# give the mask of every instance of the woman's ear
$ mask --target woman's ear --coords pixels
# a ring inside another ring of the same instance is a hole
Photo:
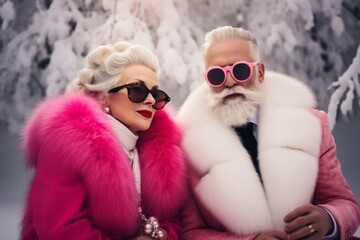
[[[96,99],[101,106],[104,112],[108,114],[111,114],[111,110],[109,106],[108,99],[108,97],[106,93],[98,93],[96,97]]]
[[[108,105],[108,98],[107,94],[102,92],[103,93],[98,93],[96,97],[96,99],[103,107],[107,107]]]

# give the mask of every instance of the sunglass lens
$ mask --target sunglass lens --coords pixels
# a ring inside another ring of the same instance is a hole
[[[155,105],[154,103],[153,108],[157,110],[161,110],[165,106],[167,102],[163,100],[164,101],[155,102]]]
[[[151,93],[156,102],[163,100],[165,100],[167,98],[167,94],[166,96],[165,92],[162,91],[157,89],[153,89],[155,90],[151,90]]]
[[[213,85],[217,86],[222,84],[223,83],[225,79],[225,75],[223,71],[224,70],[222,70],[218,68],[213,68],[215,69],[211,69],[207,74],[207,78],[209,82]]]
[[[141,84],[139,84],[137,85],[132,86],[128,89],[129,93],[129,98],[132,102],[137,103],[139,103],[145,100],[148,94],[148,90],[145,85]]]
[[[242,81],[248,79],[250,76],[251,71],[250,66],[244,63],[239,63],[233,67],[233,74],[236,79]]]
[[[155,89],[150,92],[155,100],[155,104],[152,106],[156,109],[159,110],[163,108],[169,100],[169,98],[165,92],[161,90]]]

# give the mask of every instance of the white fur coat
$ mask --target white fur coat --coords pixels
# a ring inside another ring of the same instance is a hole
[[[250,157],[233,129],[224,125],[212,111],[207,102],[207,95],[210,89],[206,84],[199,86],[188,98],[178,113],[179,120],[184,130],[184,138],[183,145],[189,157],[190,165],[200,175],[201,179],[193,190],[199,200],[228,230],[241,235],[257,232],[270,228],[282,229],[284,225],[283,220],[284,216],[298,206],[311,202],[318,171],[318,160],[322,135],[320,121],[311,111],[315,104],[315,99],[310,89],[300,82],[282,74],[271,72],[266,72],[265,80],[262,84],[261,89],[264,99],[259,111],[258,128],[258,138],[259,162],[263,186],[254,168]]]

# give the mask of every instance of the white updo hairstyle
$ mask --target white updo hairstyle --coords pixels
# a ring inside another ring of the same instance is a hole
[[[260,61],[260,54],[258,45],[257,41],[255,37],[251,32],[244,29],[230,26],[222,26],[224,27],[219,27],[207,33],[205,37],[205,42],[202,46],[201,48],[203,59],[205,59],[208,50],[210,46],[219,42],[230,39],[241,39],[246,41],[249,43],[252,54],[252,58],[253,57],[255,61]]]
[[[136,45],[124,41],[113,44],[115,45],[105,45],[97,47],[88,54],[85,61],[85,67],[79,71],[77,78],[69,84],[67,91],[70,92],[83,92],[95,97],[99,101],[108,95],[107,91],[117,85],[125,68],[130,65],[135,64],[143,65],[153,70],[158,78],[160,74],[160,70],[158,58],[148,49],[140,45]]]

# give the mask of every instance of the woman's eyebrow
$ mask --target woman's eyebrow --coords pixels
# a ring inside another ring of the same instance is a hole
[[[133,82],[130,83],[140,83],[145,85],[146,87],[146,85],[144,81],[140,79],[133,79],[137,81]],[[154,85],[154,86],[150,88],[152,89],[158,89],[159,87],[159,85]]]

